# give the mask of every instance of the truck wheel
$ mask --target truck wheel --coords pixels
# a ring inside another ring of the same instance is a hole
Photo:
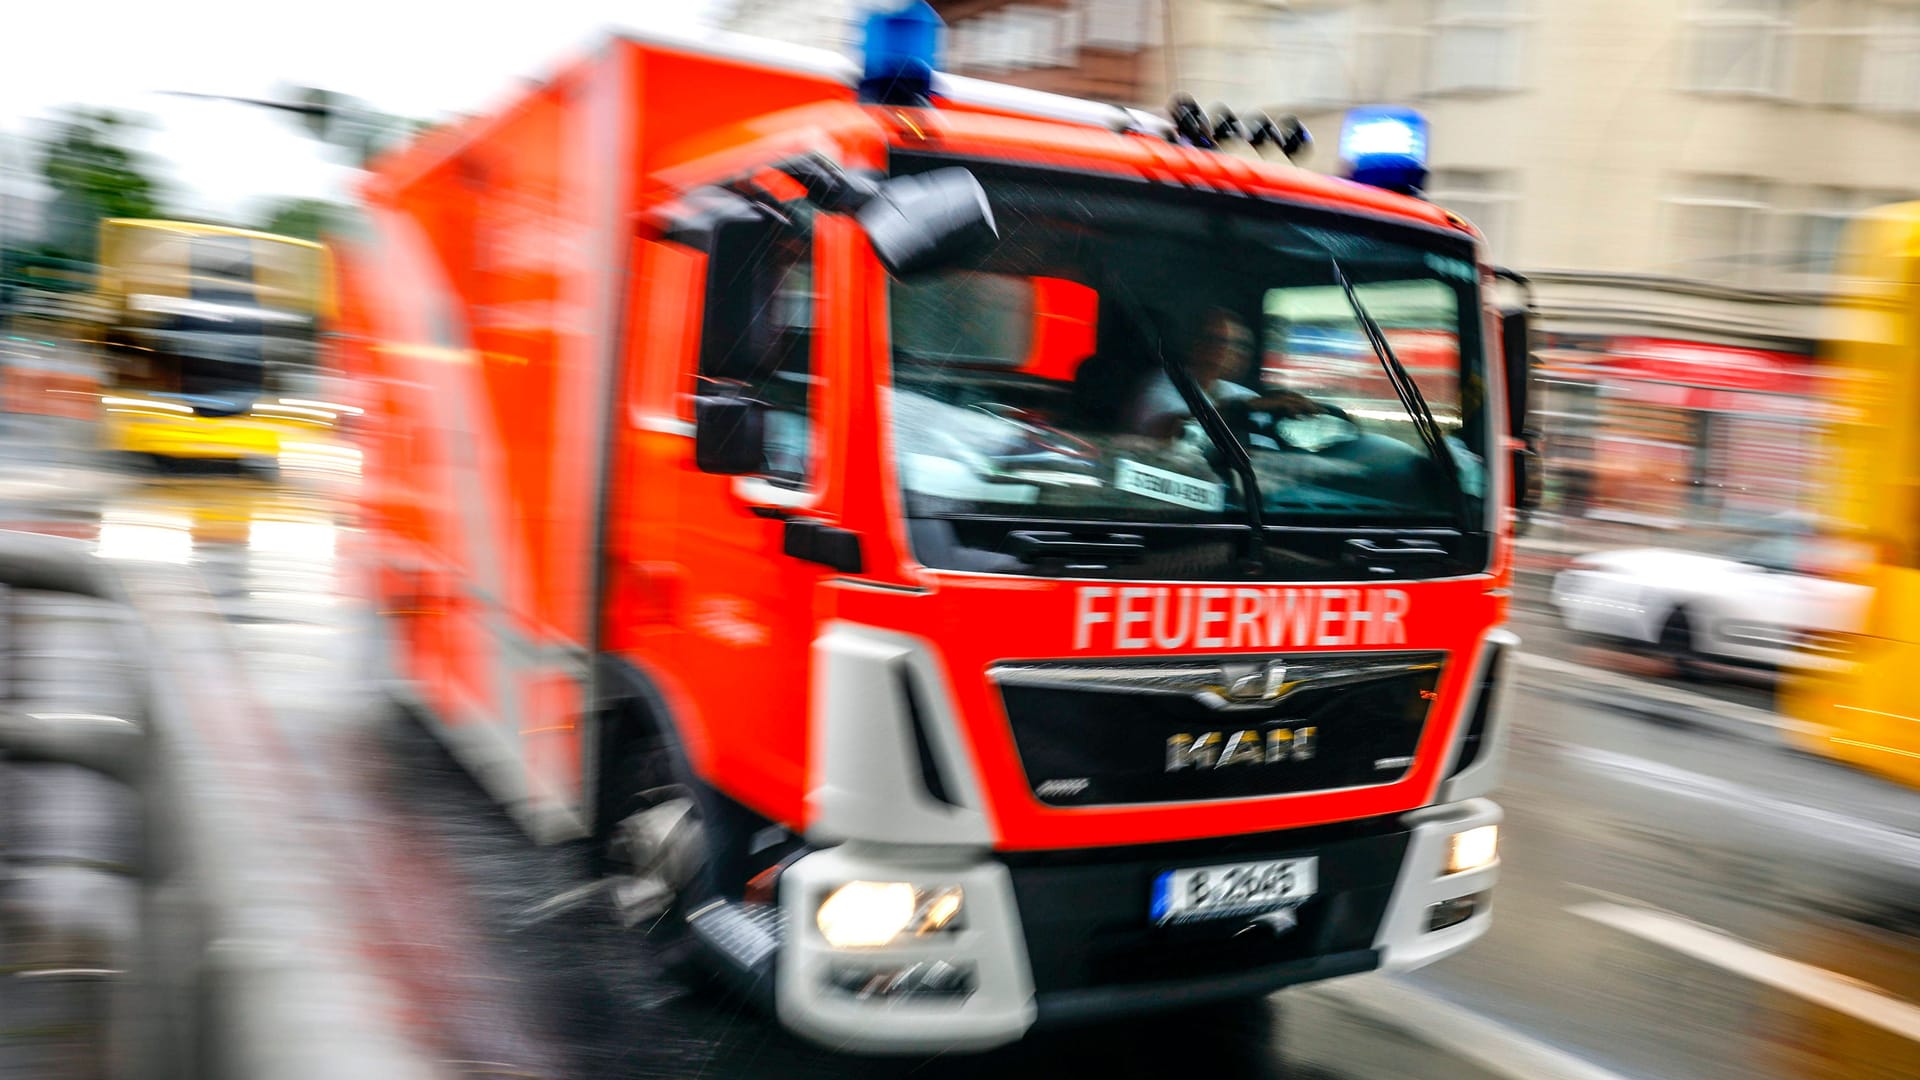
[[[608,892],[614,913],[623,925],[640,933],[670,972],[689,981],[704,982],[705,968],[698,963],[698,945],[685,923],[691,903],[703,884],[707,860],[706,839],[697,794],[675,767],[668,749],[635,745],[622,754],[613,774],[620,796],[603,845],[602,870],[611,880]]]
[[[1659,640],[1659,651],[1671,661],[1676,676],[1687,681],[1696,681],[1701,678],[1700,655],[1695,645],[1695,638],[1689,615],[1684,608],[1675,608],[1663,625]]]

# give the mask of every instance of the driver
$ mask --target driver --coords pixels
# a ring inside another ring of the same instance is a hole
[[[1329,410],[1301,394],[1285,390],[1263,393],[1233,380],[1246,373],[1253,353],[1253,333],[1239,317],[1223,307],[1211,307],[1201,315],[1194,340],[1188,346],[1186,365],[1197,385],[1218,407],[1235,406],[1234,411],[1265,411],[1280,419],[1320,414]],[[1143,435],[1167,439],[1177,436],[1192,412],[1166,373],[1157,371],[1148,381],[1130,409],[1128,429]]]

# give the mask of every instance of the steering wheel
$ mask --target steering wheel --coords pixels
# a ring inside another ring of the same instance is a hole
[[[1244,401],[1229,401],[1218,406],[1230,429],[1244,439],[1250,432],[1263,435],[1277,443],[1281,449],[1312,453],[1318,453],[1359,440],[1364,433],[1360,426],[1342,411],[1329,408],[1309,416],[1281,418],[1267,411],[1253,409]]]

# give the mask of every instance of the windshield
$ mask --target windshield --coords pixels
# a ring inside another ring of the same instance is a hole
[[[1477,272],[1466,245],[1309,211],[1249,205],[1246,200],[1171,201],[1140,192],[983,177],[1003,239],[970,265],[891,285],[894,441],[908,513],[921,539],[955,534],[927,523],[988,519],[1063,522],[1075,526],[1245,528],[1249,498],[1270,528],[1484,531],[1485,444]],[[1416,385],[1439,427],[1450,477],[1441,471],[1339,284],[1338,267]],[[1192,413],[1173,364],[1212,402],[1252,461],[1253,492]]]
[[[238,401],[258,395],[274,375],[282,384],[315,368],[325,258],[317,248],[271,237],[216,232],[201,234],[161,226],[122,225],[110,231],[104,258],[123,303],[113,337],[133,347],[118,366],[114,381],[121,387],[200,398]]]

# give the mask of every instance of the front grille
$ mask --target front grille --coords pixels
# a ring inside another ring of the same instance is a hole
[[[1154,803],[1252,797],[1379,785],[1399,780],[1408,773],[1445,663],[1443,652],[1324,654],[1290,661],[1268,658],[1168,663],[1047,663],[999,665],[991,673],[1000,690],[1027,781],[1036,798],[1051,805],[1070,806]]]
[[[1006,855],[1038,994],[1211,979],[1372,947],[1405,852],[1408,834],[1391,818],[1277,833],[1119,850]],[[1280,935],[1239,918],[1155,926],[1149,916],[1152,883],[1160,872],[1184,867],[1307,855],[1318,857],[1318,893],[1299,908],[1297,925]]]

